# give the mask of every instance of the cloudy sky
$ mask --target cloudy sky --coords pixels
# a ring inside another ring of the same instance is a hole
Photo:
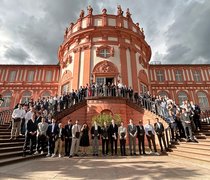
[[[94,10],[93,14],[101,13],[102,8],[106,8],[110,14],[116,14],[116,8],[119,3],[125,11],[128,6],[134,22],[139,22],[141,27],[143,27],[146,35],[146,39],[152,49],[152,61],[160,61],[163,63],[181,63],[185,64],[198,63],[210,63],[210,0],[129,0],[125,1],[113,0],[88,0],[90,1],[81,0],[0,0],[0,64],[55,64],[58,62],[57,55],[57,50],[63,39],[64,30],[71,22],[75,22],[79,15],[81,9],[85,9],[90,4]]]

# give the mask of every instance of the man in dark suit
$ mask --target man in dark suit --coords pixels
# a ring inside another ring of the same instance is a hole
[[[159,143],[161,148],[161,152],[163,151],[162,140],[165,148],[165,150],[167,150],[165,138],[164,133],[164,127],[162,123],[160,121],[159,123],[159,118],[154,118],[156,119],[156,123],[154,124],[154,128],[156,133],[158,137]]]
[[[23,156],[25,156],[28,143],[30,144],[30,152],[28,153],[32,154],[33,152],[34,147],[35,149],[36,143],[37,127],[37,125],[35,121],[35,114],[33,114],[31,119],[29,120],[27,124],[26,133],[25,140],[23,148]]]
[[[111,150],[112,156],[115,148],[115,155],[117,155],[117,148],[118,134],[118,127],[115,123],[114,119],[112,119],[109,129],[110,136]],[[115,143],[115,147],[113,150],[113,146]]]
[[[69,156],[70,155],[70,151],[72,142],[72,125],[73,127],[72,122],[71,120],[68,120],[68,124],[64,126],[66,127],[64,128],[65,130],[65,156]]]
[[[42,117],[41,116],[41,112],[37,112],[36,115],[36,120],[35,121],[37,125],[41,122]]]
[[[142,154],[146,154],[145,151],[145,146],[144,142],[145,136],[145,132],[143,124],[143,123],[140,119],[139,124],[137,127],[137,136],[138,140],[139,152],[140,156]],[[142,146],[142,150],[141,148]]]
[[[48,152],[47,157],[49,157],[53,154],[55,146],[55,135],[57,134],[58,130],[58,124],[57,126],[56,121],[53,117],[52,122],[48,127],[47,133],[48,139]]]
[[[96,123],[98,122],[94,121],[94,124],[91,128],[91,135],[93,143],[92,142],[93,146],[93,156],[98,156],[99,146],[99,142],[101,131],[101,127]]]

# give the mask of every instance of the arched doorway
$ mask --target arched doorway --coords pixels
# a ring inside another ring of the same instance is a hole
[[[97,63],[93,69],[93,80],[98,84],[106,84],[111,83],[109,84],[113,83],[117,84],[118,80],[118,78],[119,72],[117,68],[112,62],[105,60],[101,62]]]

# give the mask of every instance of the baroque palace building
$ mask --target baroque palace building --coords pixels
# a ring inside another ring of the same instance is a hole
[[[63,92],[67,92],[93,82],[100,83],[120,83],[133,88],[135,92],[144,92],[149,90],[154,95],[166,95],[175,100],[177,104],[187,99],[193,101],[198,104],[203,108],[209,108],[210,95],[209,91],[210,87],[210,65],[170,64],[155,64],[149,63],[152,53],[151,48],[146,41],[143,28],[141,28],[139,23],[134,23],[128,8],[124,16],[120,5],[116,15],[108,14],[106,9],[102,9],[102,14],[93,15],[93,9],[89,6],[87,14],[82,10],[78,19],[75,23],[71,23],[64,33],[64,39],[58,50],[58,57],[59,61],[58,65],[0,65],[0,92],[5,100],[0,110],[11,109],[19,102],[22,102],[31,97],[35,99],[42,97],[54,96],[56,94],[60,95]]]

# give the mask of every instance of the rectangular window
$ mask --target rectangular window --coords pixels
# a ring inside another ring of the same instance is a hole
[[[200,71],[194,71],[193,73],[194,81],[197,82],[201,82],[201,76]]]
[[[10,71],[9,78],[9,82],[14,82],[16,77],[16,71]]]
[[[51,82],[52,80],[52,71],[46,71],[46,79],[45,77],[46,82]]]
[[[156,70],[157,81],[162,82],[164,82],[165,78],[164,79],[164,74],[162,70],[158,70],[157,72]]]
[[[182,82],[183,81],[183,77],[182,72],[181,70],[176,70],[175,73],[175,80],[179,82]]]
[[[34,78],[34,71],[29,71],[28,73],[27,82],[33,82]]]

